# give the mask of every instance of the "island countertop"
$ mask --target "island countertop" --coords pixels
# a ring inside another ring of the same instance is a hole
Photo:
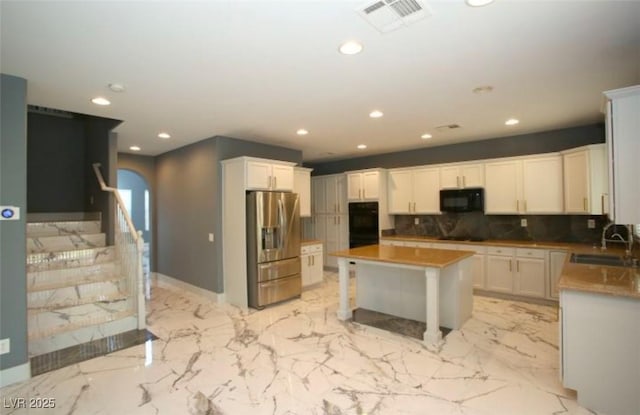
[[[394,246],[374,245],[370,245],[331,253],[329,255],[345,258],[367,260],[381,262],[427,267],[444,268],[461,260],[474,255],[476,252],[427,248],[421,248]]]

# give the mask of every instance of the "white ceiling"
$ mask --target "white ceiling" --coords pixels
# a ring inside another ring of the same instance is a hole
[[[124,120],[118,128],[120,151],[127,152],[130,145],[140,145],[142,154],[154,155],[213,136],[220,135],[302,149],[305,161],[343,158],[568,127],[602,121],[602,91],[640,83],[640,1],[497,1],[489,6],[472,9],[462,1],[428,1],[433,15],[401,29],[382,35],[354,11],[366,1],[130,1],[45,1],[1,1],[1,72],[28,79],[28,104]],[[342,42],[355,38],[364,44],[363,52],[352,57],[336,52]],[[88,101],[99,94],[113,101],[110,107],[98,107]],[[434,127],[454,122],[463,128],[440,134]],[[493,93],[482,95],[472,93],[473,87],[493,85]],[[106,85],[116,82],[126,85],[126,92],[114,93]],[[518,126],[506,127],[503,122],[512,116],[522,120]],[[372,120],[367,114],[375,108],[384,112],[384,117]],[[159,131],[168,131],[173,137],[167,141],[155,137]],[[294,134],[298,128],[307,128],[311,134],[302,137]],[[435,137],[428,141],[419,138],[428,131]],[[360,142],[369,145],[365,151],[355,149]]]

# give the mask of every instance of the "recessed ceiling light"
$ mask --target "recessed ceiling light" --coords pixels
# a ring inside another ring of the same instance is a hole
[[[301,129],[297,130],[296,134],[299,135],[304,136],[302,135],[307,135],[309,133],[308,130],[304,129]]]
[[[357,54],[361,52],[363,48],[362,44],[356,41],[349,41],[342,44],[339,49],[340,53],[347,55],[353,55]]]
[[[493,87],[489,85],[484,85],[486,86],[480,86],[473,89],[472,92],[476,94],[484,94],[492,92],[494,88]]]
[[[123,92],[125,91],[125,87],[123,84],[117,83],[110,83],[112,84],[108,84],[109,89],[114,92]]]
[[[360,144],[356,147],[359,149],[366,149],[367,147],[368,146],[364,144]]]
[[[493,2],[495,0],[466,0],[467,5],[468,5],[472,7],[480,7],[485,6]]]
[[[106,106],[111,104],[111,102],[107,99],[103,97],[96,97],[92,99],[91,98],[91,102],[97,105]]]
[[[424,134],[420,137],[423,139],[428,139],[432,138],[432,135],[430,134]]]
[[[142,149],[138,146],[130,146],[129,149],[133,151],[139,151]]]
[[[158,137],[163,139],[167,139],[171,138],[170,134],[169,134],[165,132],[162,132],[157,135]]]
[[[519,120],[514,118],[513,118],[506,120],[505,125],[506,125],[510,126],[515,125],[519,123]]]
[[[378,110],[374,110],[368,115],[372,118],[379,118],[383,116],[383,114],[382,112]]]

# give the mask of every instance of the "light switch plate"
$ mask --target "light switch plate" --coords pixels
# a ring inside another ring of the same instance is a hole
[[[587,225],[588,229],[595,229],[595,220],[593,219],[588,219],[587,221]]]
[[[214,235],[213,233],[209,233],[208,236],[209,243],[210,242],[214,242]]]
[[[527,227],[528,225],[527,220],[526,218],[522,218],[521,221],[521,227]]]
[[[10,353],[10,338],[7,338],[0,340],[0,355],[8,353]]]
[[[417,225],[421,222],[420,221],[419,218],[415,217],[417,218],[414,218],[414,224]]]

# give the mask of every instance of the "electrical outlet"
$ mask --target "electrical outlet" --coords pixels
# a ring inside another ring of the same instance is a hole
[[[420,221],[419,218],[415,217],[417,218],[414,218],[414,224],[417,225],[421,222]]]
[[[214,235],[213,233],[209,233],[208,236],[209,243],[210,242],[214,242]]]
[[[10,352],[10,338],[7,338],[0,340],[0,355],[5,354]]]
[[[587,222],[587,228],[590,229],[595,229],[595,220],[593,219],[588,219]]]
[[[527,227],[528,225],[527,220],[526,218],[522,218],[520,222],[521,223],[521,227]]]

